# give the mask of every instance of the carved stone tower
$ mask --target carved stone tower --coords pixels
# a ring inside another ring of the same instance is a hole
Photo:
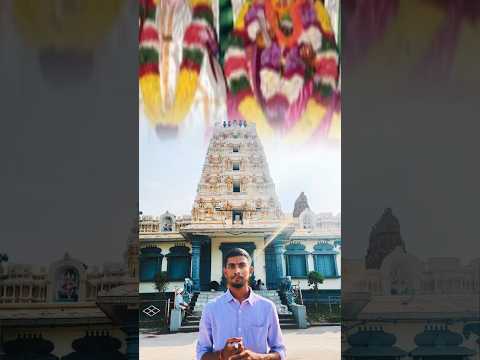
[[[293,217],[299,217],[302,212],[306,209],[308,208],[309,209],[308,201],[306,196],[303,191],[301,193],[296,200],[294,206]]]
[[[275,186],[270,175],[264,151],[256,132],[255,126],[242,121],[216,123],[207,153],[192,211],[192,223],[214,223],[226,225],[246,225],[265,221],[278,220],[283,216],[275,190]]]
[[[380,268],[385,257],[393,251],[398,245],[405,253],[405,243],[404,243],[400,233],[400,225],[398,219],[393,214],[392,209],[387,208],[377,223],[373,226],[370,234],[369,245],[365,259],[366,269],[378,269]]]

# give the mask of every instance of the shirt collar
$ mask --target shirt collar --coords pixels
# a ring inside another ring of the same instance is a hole
[[[252,305],[255,303],[256,299],[256,295],[250,287],[249,288],[249,292],[250,290],[249,296],[248,298],[243,301],[250,303],[248,304]],[[227,291],[225,293],[225,301],[228,302],[234,301],[236,300],[231,293],[229,289],[227,289]]]

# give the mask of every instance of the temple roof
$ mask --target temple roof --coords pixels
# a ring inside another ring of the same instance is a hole
[[[473,296],[468,294],[464,295],[455,295],[449,294],[445,295],[437,294],[432,295],[415,295],[393,296],[374,296],[364,308],[358,316],[359,319],[369,320],[384,319],[398,320],[403,319],[427,319],[431,320],[436,319],[444,319],[456,317],[471,319],[478,318],[480,311],[478,308],[478,297]]]
[[[102,323],[110,324],[111,322],[97,306],[94,302],[85,302],[81,303],[74,303],[70,304],[60,303],[16,304],[2,304],[0,311],[0,319],[3,326],[8,326],[49,325],[74,325],[89,324],[93,322],[101,324]]]

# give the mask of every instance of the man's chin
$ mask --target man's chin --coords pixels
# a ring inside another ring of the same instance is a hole
[[[232,283],[231,286],[238,289],[244,287],[244,283]]]

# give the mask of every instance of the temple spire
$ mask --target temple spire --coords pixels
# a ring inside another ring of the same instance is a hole
[[[378,221],[372,228],[369,240],[369,245],[365,261],[367,269],[379,269],[381,266],[385,257],[393,251],[398,245],[404,251],[406,251],[404,242],[401,236],[400,229],[400,224],[397,218],[393,213],[392,208],[386,208]]]
[[[304,192],[301,192],[301,193],[296,200],[294,206],[293,217],[299,217],[302,212],[306,209],[310,209],[306,195],[305,196]]]
[[[209,222],[225,224],[241,224],[264,220],[278,220],[282,215],[279,201],[275,191],[275,186],[270,175],[265,154],[254,124],[248,124],[244,121],[226,121],[216,124],[208,148],[192,211],[192,222]]]

